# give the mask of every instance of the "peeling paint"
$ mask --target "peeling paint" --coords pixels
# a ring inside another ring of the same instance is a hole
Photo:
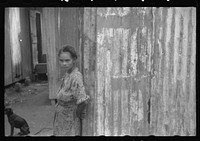
[[[97,112],[93,111],[98,116],[94,120],[97,122],[95,135],[140,135],[146,135],[150,134],[157,135],[195,135],[196,123],[195,111],[196,107],[195,102],[196,98],[195,96],[196,80],[195,73],[196,65],[195,61],[196,53],[196,22],[196,9],[188,7],[186,8],[143,8],[139,7],[137,8],[97,8],[97,36],[96,71],[96,78],[97,83],[95,95],[97,99]],[[127,19],[129,18],[138,19],[134,26],[130,26],[133,21]]]
[[[131,37],[131,46],[130,44],[131,50],[131,61],[130,59],[131,63],[131,70],[129,71],[132,71],[128,74],[132,74],[130,75],[135,76],[137,72],[137,67],[138,57],[137,46],[137,42],[136,38],[137,36],[137,32],[134,32],[132,36]]]
[[[105,8],[97,8],[97,14],[103,17],[109,18],[107,17],[111,16],[118,16],[122,17],[128,15],[130,11],[130,7],[116,8],[112,8],[108,7],[108,9],[107,7],[105,11]]]
[[[139,103],[138,108],[138,114],[137,112],[138,116],[138,121],[142,121],[144,117],[142,116],[144,115],[143,110],[143,100],[141,90],[139,90],[139,94],[138,105]]]

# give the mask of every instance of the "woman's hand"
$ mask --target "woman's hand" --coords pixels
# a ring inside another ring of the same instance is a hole
[[[82,119],[85,118],[86,113],[86,109],[87,103],[88,102],[84,101],[79,104],[78,105],[76,110],[76,114],[78,118]]]

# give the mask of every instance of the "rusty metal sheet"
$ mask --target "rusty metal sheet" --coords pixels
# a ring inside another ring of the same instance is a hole
[[[154,75],[153,83],[151,83],[151,88],[153,91],[151,98],[151,129],[151,134],[160,135],[193,135],[197,134],[194,132],[195,126],[192,126],[196,121],[195,117],[191,121],[191,111],[193,111],[194,116],[197,112],[194,112],[195,106],[194,96],[195,92],[191,91],[191,86],[195,86],[195,77],[193,83],[191,80],[191,71],[195,74],[194,65],[191,65],[191,60],[195,60],[195,57],[191,55],[197,54],[195,52],[196,45],[193,38],[196,38],[195,29],[195,22],[194,18],[196,9],[194,8],[182,8],[174,7],[172,8],[153,8],[154,19],[153,23],[156,27],[154,31],[154,39],[155,45],[153,47],[160,51],[156,54],[154,53],[152,56],[154,64],[152,68],[156,73],[153,73]],[[189,105],[193,108],[190,110],[188,109]],[[193,104],[189,103],[193,100]],[[157,103],[154,103],[156,99]],[[192,100],[189,98],[193,97]],[[160,58],[160,61],[157,59]]]
[[[195,30],[195,8],[160,8],[140,7],[138,8],[97,8],[97,29],[96,34],[97,38],[96,63],[96,78],[97,84],[95,92],[97,107],[94,109],[97,110],[94,121],[97,125],[94,135],[147,135],[151,134],[156,135],[173,135],[177,134],[182,135],[194,135],[194,124],[196,120],[189,110],[188,105],[192,106],[193,114],[195,107],[194,100],[195,98],[193,89],[195,86],[195,79],[191,79],[190,77],[194,78],[195,64],[195,52],[196,46],[194,41],[196,37]],[[85,64],[86,68],[91,65]],[[85,26],[87,27],[87,22]]]

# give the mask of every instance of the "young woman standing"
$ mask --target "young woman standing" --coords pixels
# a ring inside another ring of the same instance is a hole
[[[60,87],[58,90],[57,95],[57,99],[53,128],[53,134],[56,136],[71,136],[80,135],[80,119],[85,117],[85,108],[88,102],[89,98],[89,97],[85,92],[85,88],[84,88],[82,75],[79,71],[77,67],[76,68],[75,63],[77,59],[77,55],[73,47],[67,45],[60,49],[58,55],[59,59],[59,63],[63,69],[65,69],[66,73],[65,74],[62,78]]]

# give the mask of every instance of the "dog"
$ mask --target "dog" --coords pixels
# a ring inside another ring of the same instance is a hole
[[[7,115],[9,123],[11,127],[10,137],[11,136],[13,136],[14,130],[14,128],[16,128],[20,129],[20,132],[17,134],[21,136],[24,135],[28,135],[30,132],[28,122],[27,124],[26,120],[19,116],[13,113],[13,112],[12,108],[7,107],[6,109],[5,107],[5,114]]]

